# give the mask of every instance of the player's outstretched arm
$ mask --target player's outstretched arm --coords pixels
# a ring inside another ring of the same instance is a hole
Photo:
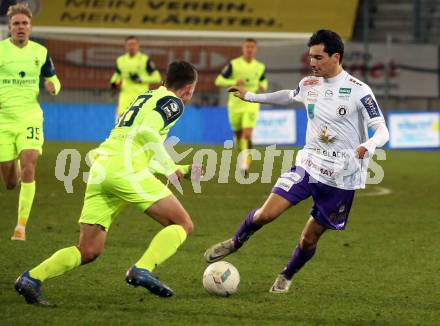
[[[235,85],[244,86],[244,83],[233,78],[233,68],[231,63],[229,63],[229,64],[225,66],[220,74],[216,77],[215,84],[218,87],[229,87]]]
[[[233,92],[235,96],[245,101],[250,102],[254,102],[258,103],[285,106],[290,105],[294,103],[293,101],[294,95],[292,90],[282,90],[275,92],[271,93],[267,93],[255,94],[246,90],[244,87],[238,86],[233,86],[228,89],[229,92]]]
[[[218,87],[229,87],[237,84],[237,81],[233,79],[224,77],[220,74],[221,75],[218,75],[215,81],[215,85]]]
[[[159,71],[157,70],[155,70],[151,73],[147,73],[144,77],[143,75],[141,79],[143,83],[151,84],[152,83],[160,83],[162,79]]]
[[[155,65],[152,60],[149,59],[147,62],[145,72],[146,73],[141,75],[142,82],[147,84],[154,83],[160,83],[162,79],[159,70],[156,69]]]

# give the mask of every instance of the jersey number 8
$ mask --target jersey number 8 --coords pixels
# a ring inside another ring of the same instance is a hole
[[[132,126],[133,123],[135,118],[139,112],[140,108],[146,103],[146,101],[152,97],[152,95],[141,95],[137,97],[137,98],[130,107],[130,108],[125,111],[118,121],[117,126],[120,127],[127,127]]]

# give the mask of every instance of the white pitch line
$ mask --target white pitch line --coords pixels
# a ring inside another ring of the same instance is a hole
[[[365,193],[363,192],[358,193],[357,196],[360,197],[380,196],[383,196],[388,195],[392,193],[392,190],[384,187],[376,186],[374,187],[370,187],[374,190]]]

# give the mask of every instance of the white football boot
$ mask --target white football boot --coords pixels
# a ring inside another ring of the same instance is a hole
[[[279,274],[276,279],[269,292],[274,293],[287,293],[289,290],[292,280],[287,279],[285,275],[283,274]]]
[[[207,249],[204,255],[205,260],[210,263],[221,260],[222,259],[228,255],[238,250],[234,247],[234,243],[232,238],[219,243],[218,243]]]

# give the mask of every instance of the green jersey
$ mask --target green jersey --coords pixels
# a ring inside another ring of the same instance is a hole
[[[225,87],[235,86],[238,80],[243,80],[245,83],[244,87],[249,91],[254,93],[258,92],[260,86],[265,89],[267,89],[267,80],[265,74],[265,65],[254,58],[251,62],[247,62],[242,56],[229,61],[231,62],[224,68],[222,72],[217,78],[215,82],[216,86]],[[231,93],[229,97],[228,105],[229,109],[235,112],[248,109],[258,109],[260,104],[245,102],[235,96]]]
[[[158,162],[163,169],[163,174],[170,175],[176,171],[177,167],[163,146],[163,142],[172,126],[178,121],[184,110],[184,104],[176,95],[161,85],[158,89],[141,93],[132,104],[119,119],[107,140],[100,145],[96,153],[101,156],[106,156],[118,167],[125,167],[125,172],[129,169],[133,171],[139,171],[150,165],[152,159]]]
[[[121,94],[128,93],[133,93],[136,95],[147,91],[150,83],[158,83],[162,80],[160,74],[149,57],[145,54],[138,52],[132,58],[129,54],[125,54],[117,58],[116,63],[116,71],[112,77],[111,83],[121,83]]]
[[[54,83],[57,94],[60,89],[60,84],[55,74],[54,66],[46,48],[38,43],[29,40],[27,44],[21,48],[13,44],[10,38],[4,40],[0,41],[0,124],[12,121],[27,121],[33,119],[42,119],[42,112],[37,100],[39,92],[39,86],[40,76],[50,80]]]

